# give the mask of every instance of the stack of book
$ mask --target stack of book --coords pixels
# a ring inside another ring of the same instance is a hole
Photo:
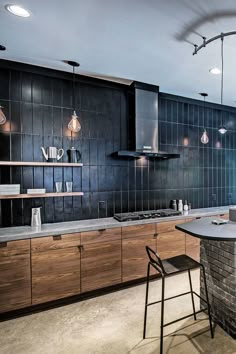
[[[20,194],[20,184],[0,184],[0,195],[16,195]]]

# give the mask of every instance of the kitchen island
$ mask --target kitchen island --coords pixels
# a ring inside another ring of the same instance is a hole
[[[200,248],[200,262],[204,265],[206,273],[209,297],[214,320],[228,333],[234,338],[236,338],[236,223],[230,221],[226,224],[220,225],[216,225],[212,224],[213,217],[208,217],[203,219],[191,221],[180,225],[176,225],[176,229],[177,229],[190,235],[201,239]],[[201,272],[201,284],[200,295],[205,298],[203,278]]]

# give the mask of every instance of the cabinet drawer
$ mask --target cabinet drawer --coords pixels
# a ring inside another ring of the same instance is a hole
[[[100,242],[120,240],[121,238],[121,228],[113,228],[109,229],[103,229],[95,231],[83,232],[81,234],[81,244],[83,245],[95,243]]]
[[[71,234],[67,234],[56,236],[51,236],[45,237],[35,238],[31,240],[31,248],[32,252],[38,252],[50,250],[54,250],[64,248],[72,247],[80,245],[80,233],[75,233]]]
[[[122,227],[122,239],[134,238],[142,236],[155,234],[156,230],[156,224],[145,224],[141,225],[136,225],[132,226]]]
[[[185,219],[181,219],[181,220],[170,221],[158,223],[157,226],[157,231],[158,235],[160,233],[176,231],[175,225],[184,223],[186,222]]]
[[[17,241],[13,241],[0,243],[0,259],[3,257],[13,256],[14,255],[29,254],[30,252],[30,240],[21,240]]]

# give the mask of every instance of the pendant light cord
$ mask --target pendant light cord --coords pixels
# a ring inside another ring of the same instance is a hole
[[[75,66],[73,66],[73,108],[75,112]]]
[[[224,38],[222,35],[221,40],[221,106],[223,103],[223,91],[224,85],[223,87],[224,77],[224,63],[223,48]]]

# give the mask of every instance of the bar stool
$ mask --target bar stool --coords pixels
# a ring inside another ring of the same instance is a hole
[[[153,250],[148,246],[146,246],[146,250],[149,258],[149,261],[147,269],[147,276],[146,291],[145,304],[144,321],[143,340],[146,336],[146,332],[147,310],[148,306],[161,302],[161,313],[160,336],[160,354],[164,353],[163,352],[163,331],[165,327],[174,323],[192,316],[193,316],[196,321],[196,314],[207,310],[208,313],[211,337],[214,338],[213,328],[212,323],[209,300],[206,281],[205,270],[203,265],[186,255],[182,255],[166,259],[162,261],[159,255]],[[190,314],[183,317],[170,322],[164,324],[164,302],[167,300],[173,299],[187,294],[191,294],[192,305],[193,309],[193,313]],[[188,272],[190,288],[189,292],[182,293],[165,299],[165,278],[167,277],[176,275],[183,272]],[[149,282],[150,278],[150,269],[151,265],[161,275],[162,283],[161,300],[150,303],[148,303]],[[190,270],[196,269],[202,267],[204,283],[205,288],[206,300],[201,297],[200,295],[193,291]],[[193,294],[194,294],[206,303],[207,307],[204,308],[198,311],[195,310],[194,298]]]

